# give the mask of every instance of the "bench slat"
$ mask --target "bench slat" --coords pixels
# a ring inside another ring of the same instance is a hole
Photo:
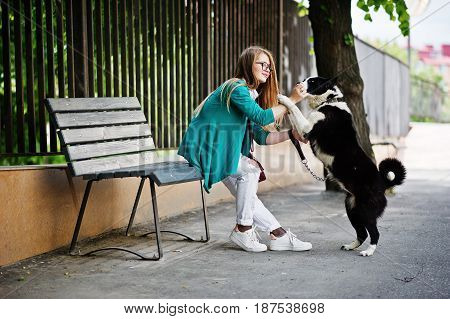
[[[166,167],[156,170],[151,173],[153,179],[158,186],[163,186],[181,183],[184,182],[194,181],[203,179],[201,172],[197,168],[189,166],[187,163],[183,165],[174,166],[170,167]]]
[[[104,127],[99,127],[76,129],[68,129],[60,131],[60,136],[62,144],[67,145],[72,144],[92,142],[99,141],[104,141],[116,139],[130,138],[147,137],[151,136],[151,132],[150,127],[146,124],[139,124],[137,125],[127,125]]]
[[[154,172],[163,169],[165,170],[171,168],[178,166],[182,166],[185,167],[189,165],[186,161],[169,162],[165,161],[163,162],[150,164],[137,166],[133,167],[128,167],[100,173],[92,175],[84,175],[83,177],[84,179],[95,178],[103,179],[106,178],[122,178],[127,177],[150,176]]]
[[[50,98],[46,100],[47,107],[50,113],[59,112],[69,112],[92,111],[121,110],[140,110],[141,107],[137,98],[135,97],[103,97],[99,98],[66,98],[62,99],[58,98]]]
[[[163,162],[169,159],[165,156],[161,156],[157,151],[147,151],[141,153],[99,158],[73,162],[69,163],[69,166],[72,170],[73,176],[87,175],[91,176],[103,172],[118,170],[124,168],[128,168],[137,166]],[[179,157],[180,161],[183,158]]]
[[[136,123],[142,123],[146,121],[143,111],[115,111],[113,112],[99,112],[77,113],[56,113],[55,116],[57,122],[57,126],[61,129],[66,128],[73,128],[83,126],[96,126],[109,125],[120,124],[129,123],[127,124]]]
[[[140,139],[135,139],[97,143],[79,145],[67,146],[67,152],[71,161],[78,160],[93,158],[112,155],[145,151],[156,149],[152,138],[148,138]]]

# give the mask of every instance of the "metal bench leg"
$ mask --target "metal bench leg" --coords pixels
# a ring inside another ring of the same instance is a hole
[[[204,218],[205,230],[206,234],[206,238],[205,239],[201,238],[201,241],[206,242],[208,242],[210,239],[209,226],[207,216],[207,210],[204,192],[204,191],[201,179],[200,181],[200,185],[202,201],[203,212]]]
[[[158,256],[154,255],[153,257],[147,257],[133,251],[118,247],[110,247],[98,249],[89,252],[81,255],[82,256],[88,256],[97,252],[102,251],[111,250],[115,250],[127,252],[132,254],[144,260],[159,260],[162,256],[162,251],[160,243],[159,224],[157,209],[156,205],[153,205],[155,222],[155,228],[157,231],[157,236]],[[82,221],[87,204],[92,184],[93,180],[89,180],[86,186],[81,207],[79,213],[73,236],[69,251],[70,255],[78,255],[78,253],[74,252],[76,246],[77,240],[81,226]],[[154,186],[153,184],[152,200],[154,196],[155,198],[154,191]],[[141,185],[143,185],[146,180],[142,178]],[[141,186],[139,193],[142,191]]]
[[[169,233],[181,236],[185,238],[185,240],[199,242],[208,242],[210,239],[209,228],[207,216],[207,209],[206,204],[203,187],[202,186],[202,181],[200,181],[200,183],[202,202],[203,214],[204,218],[205,232],[206,237],[205,239],[202,235],[199,240],[197,240],[185,234],[173,231],[165,230],[160,230],[160,233]],[[151,231],[146,233],[142,235],[140,235],[144,237],[149,235],[155,233],[155,231]],[[155,184],[154,183],[151,178],[149,178],[151,183]],[[156,203],[156,194],[154,202]]]
[[[69,254],[73,254],[74,252],[81,225],[84,214],[90,192],[93,180],[89,180],[86,186],[84,194],[82,203],[80,209],[77,221],[73,235],[69,251]]]
[[[140,183],[138,191],[136,197],[133,207],[132,213],[130,217],[130,218],[126,232],[126,236],[129,236],[129,233],[133,224],[135,216],[140,198],[145,181],[146,177],[142,177]]]
[[[202,236],[200,240],[196,240],[186,235],[177,232],[160,230],[158,209],[157,204],[157,198],[155,188],[155,182],[149,177],[154,223],[155,231],[150,232],[141,236],[146,236],[155,232],[156,236],[157,250],[158,254],[151,257],[147,257],[132,251],[118,247],[111,247],[94,250],[83,255],[84,257],[100,251],[111,250],[117,250],[127,252],[135,255],[144,260],[148,260],[157,261],[163,257],[163,251],[161,243],[161,232],[176,234],[185,237],[188,241],[208,242],[210,239],[209,227],[207,215],[207,209],[202,181],[200,181],[200,184],[204,221],[206,239]],[[76,227],[71,246],[71,253],[75,246],[80,227],[87,201],[90,192],[92,180],[90,180],[87,185]],[[127,230],[127,234],[133,223],[135,215],[146,177],[141,179],[141,180],[135,201]]]
[[[163,254],[162,246],[161,245],[160,240],[161,236],[159,226],[159,218],[157,204],[157,200],[154,181],[152,179],[148,179],[150,180],[150,188],[152,200],[152,204],[154,219],[156,237],[158,252],[158,257],[155,256],[155,260],[162,258]]]

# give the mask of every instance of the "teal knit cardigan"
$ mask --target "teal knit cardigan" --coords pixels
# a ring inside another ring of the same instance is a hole
[[[182,156],[192,165],[200,170],[204,178],[204,188],[208,193],[213,184],[218,182],[228,176],[236,173],[238,165],[240,154],[249,155],[251,143],[248,134],[246,134],[247,118],[251,121],[254,134],[254,140],[261,145],[265,145],[268,132],[261,127],[274,122],[274,115],[271,109],[264,110],[251,98],[249,88],[242,79],[226,87],[221,97],[223,84],[216,89],[207,99],[198,115],[193,117],[178,149],[178,154]],[[226,104],[227,93],[234,88],[230,96],[229,109]]]

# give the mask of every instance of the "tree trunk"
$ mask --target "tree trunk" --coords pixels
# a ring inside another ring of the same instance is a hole
[[[369,127],[366,118],[366,114],[363,102],[363,92],[364,84],[360,74],[359,67],[354,44],[350,45],[346,44],[344,40],[346,36],[353,40],[353,33],[351,27],[351,0],[315,0],[309,2],[309,17],[313,32],[317,71],[319,76],[337,79],[337,84],[343,93],[344,98],[353,114],[353,120],[358,136],[358,140],[363,150],[374,160],[374,155],[369,136]],[[327,189],[334,188],[330,183],[327,183]]]

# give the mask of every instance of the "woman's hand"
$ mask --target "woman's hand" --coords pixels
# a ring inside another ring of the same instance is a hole
[[[275,122],[277,122],[284,117],[285,114],[288,113],[288,108],[285,106],[280,104],[280,105],[275,106],[271,108],[274,116]]]
[[[308,142],[308,140],[299,133],[296,131],[298,130],[292,129],[293,136],[298,140],[305,144],[309,143]]]
[[[305,98],[307,94],[305,89],[304,88],[302,83],[298,82],[294,87],[289,98],[293,101],[292,102],[296,104]]]

